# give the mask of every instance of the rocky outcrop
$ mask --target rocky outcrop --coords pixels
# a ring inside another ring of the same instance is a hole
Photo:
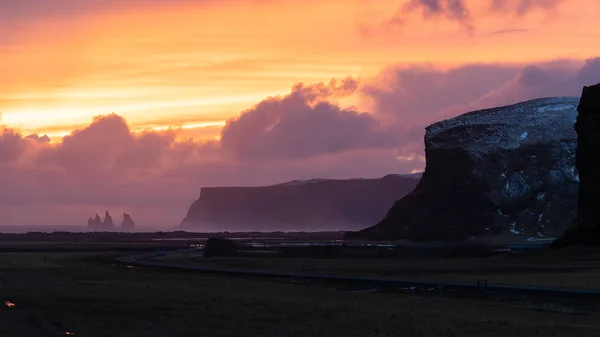
[[[135,222],[132,220],[131,215],[127,213],[123,213],[123,220],[121,224],[121,229],[125,231],[131,231],[135,230]]]
[[[102,221],[97,213],[94,218],[90,217],[88,220],[88,224],[87,226],[89,230],[98,230],[102,229]]]
[[[578,140],[576,156],[577,168],[581,182],[579,187],[577,217],[578,223],[584,226],[600,227],[600,83],[594,86],[584,87],[578,108],[578,113],[577,121],[575,128],[578,135]]]
[[[108,211],[105,211],[105,215],[102,225],[105,229],[110,229],[114,228],[114,223],[111,216]]]
[[[579,104],[577,108],[578,112],[577,121],[574,126],[578,136],[576,155],[576,163],[580,181],[577,205],[577,214],[573,227],[568,229],[566,233],[553,243],[553,248],[576,244],[600,245],[600,84],[592,86],[583,88]]]
[[[292,231],[343,230],[362,228],[380,219],[393,204],[397,200],[413,190],[418,181],[418,176],[389,175],[379,179],[365,179],[333,180],[319,179],[300,181],[292,181],[278,185],[258,187],[224,187],[202,188],[200,196],[191,206],[185,218],[181,224],[182,228],[189,230],[216,231]]]
[[[100,216],[97,213],[94,218],[90,217],[88,220],[88,230],[95,231],[111,231],[115,229],[114,223],[112,217],[108,211],[105,212],[104,220],[101,220]],[[124,231],[131,231],[135,230],[135,223],[132,219],[130,214],[126,213],[123,213],[123,220],[121,224],[120,229]]]
[[[577,116],[577,98],[543,98],[503,107],[472,112],[427,126],[425,136],[426,168],[422,178],[414,191],[394,204],[385,217],[376,225],[361,231],[346,234],[347,238],[383,240],[402,239],[427,240],[459,240],[486,235],[499,235],[511,240],[557,237],[574,215],[579,177],[575,165],[575,153],[577,138],[573,125]]]

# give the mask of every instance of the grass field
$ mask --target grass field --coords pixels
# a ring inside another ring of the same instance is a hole
[[[600,322],[597,308],[584,306],[572,308],[577,314],[567,312],[564,303],[558,309],[548,304],[523,301],[506,302],[489,299],[447,297],[425,293],[375,293],[332,290],[325,286],[312,284],[292,284],[280,281],[239,278],[139,268],[113,264],[111,258],[128,252],[73,252],[69,253],[0,253],[0,305],[5,301],[15,307],[1,306],[0,311],[0,336],[64,336],[68,333],[78,336],[282,336],[485,336],[489,337],[532,336],[597,336]]]
[[[434,281],[463,282],[475,282],[479,279],[487,279],[489,284],[521,285],[591,289],[600,289],[600,257],[594,258],[593,254],[576,255],[545,253],[540,256],[518,256],[504,255],[482,258],[426,259],[321,259],[297,258],[257,257],[211,258],[208,262],[193,252],[155,260],[166,263],[229,268],[235,268],[292,272],[356,276],[388,277]]]

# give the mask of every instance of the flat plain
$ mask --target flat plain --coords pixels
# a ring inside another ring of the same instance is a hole
[[[596,336],[600,325],[597,300],[503,298],[492,295],[481,296],[420,292],[371,292],[366,289],[339,289],[326,284],[307,283],[292,283],[288,280],[260,279],[137,267],[114,263],[113,257],[132,254],[131,250],[106,252],[0,253],[0,336],[134,336],[426,336],[488,336],[492,337],[521,336]],[[448,260],[439,263],[448,266]]]
[[[488,284],[533,286],[542,287],[588,289],[600,289],[600,257],[596,251],[559,251],[558,252],[546,251],[534,255],[524,256],[506,254],[489,257],[463,258],[408,259],[360,258],[310,258],[280,257],[214,257],[206,260],[196,252],[186,252],[152,259],[156,262],[184,265],[195,265],[216,268],[232,268],[300,273],[375,277],[444,282],[475,283],[479,280],[488,280]]]

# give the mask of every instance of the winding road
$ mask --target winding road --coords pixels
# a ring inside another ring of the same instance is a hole
[[[600,290],[586,289],[508,285],[476,283],[447,282],[425,281],[404,279],[331,275],[326,274],[278,272],[260,270],[233,268],[216,268],[200,266],[174,264],[143,260],[157,255],[156,253],[117,257],[115,260],[120,263],[139,266],[154,267],[169,269],[193,271],[229,275],[272,278],[282,278],[351,283],[368,284],[374,286],[380,286],[404,288],[439,289],[439,288],[461,290],[482,290],[495,292],[533,294],[553,296],[558,295],[571,295],[600,296]],[[175,253],[179,254],[186,251],[178,251],[176,252],[164,252],[161,256],[167,256]]]

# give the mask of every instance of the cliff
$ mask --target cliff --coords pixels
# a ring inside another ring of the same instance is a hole
[[[303,231],[359,229],[380,219],[393,204],[397,200],[413,190],[418,181],[418,176],[389,175],[378,179],[364,179],[334,180],[318,179],[302,181],[292,181],[277,185],[258,187],[220,187],[202,188],[199,198],[190,207],[180,227],[187,229],[209,231],[266,231],[287,230]]]
[[[425,240],[459,240],[486,235],[502,235],[508,240],[519,240],[559,236],[574,216],[579,178],[575,166],[575,153],[577,138],[573,125],[577,116],[576,107],[578,102],[577,98],[543,98],[503,107],[472,112],[433,124],[426,128],[425,142],[426,166],[423,176],[415,190],[394,204],[385,217],[374,226],[358,232],[347,232],[346,239],[354,238],[380,240],[404,239]]]
[[[575,128],[577,135],[576,163],[580,181],[577,204],[577,212],[573,227],[568,229],[565,234],[553,243],[554,249],[569,245],[600,245],[600,239],[600,84],[592,86],[583,88],[579,104],[577,108],[578,114]]]

